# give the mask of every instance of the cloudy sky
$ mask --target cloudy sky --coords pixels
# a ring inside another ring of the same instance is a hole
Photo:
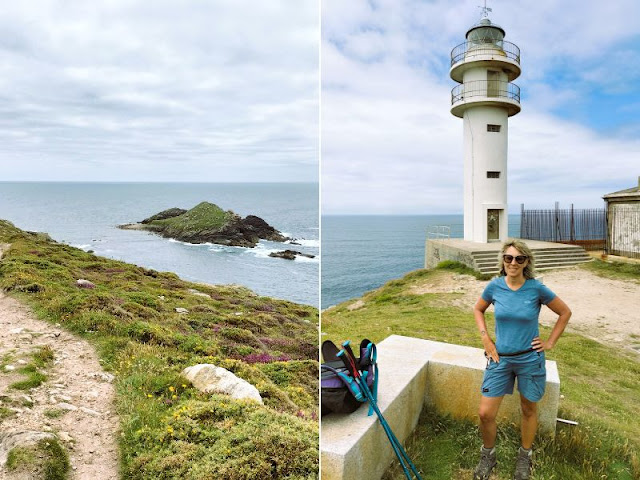
[[[107,181],[318,181],[319,37],[319,10],[317,0],[188,0],[99,0],[39,0],[27,2],[3,2],[0,12],[0,181],[40,180]]]
[[[481,0],[323,0],[322,9],[321,73],[322,77],[322,205],[324,214],[357,213],[390,213],[425,214],[462,212],[462,121],[449,113],[451,89],[457,84],[448,77],[451,49],[465,40],[466,31],[479,20]],[[640,168],[640,3],[636,0],[597,1],[559,0],[488,0],[487,6],[494,9],[489,18],[506,30],[506,39],[521,48],[522,75],[513,82],[521,87],[521,113],[509,119],[508,189],[510,212],[518,212],[522,202],[528,207],[552,208],[555,201],[578,208],[603,206],[602,195],[637,185]]]

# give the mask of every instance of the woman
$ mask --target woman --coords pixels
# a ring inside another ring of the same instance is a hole
[[[480,461],[474,472],[474,480],[486,480],[497,463],[495,451],[496,428],[496,417],[504,395],[513,393],[514,382],[517,377],[522,411],[521,426],[521,446],[518,453],[514,480],[529,480],[532,463],[532,445],[537,427],[537,403],[543,396],[546,384],[545,352],[553,348],[564,330],[571,316],[571,312],[567,305],[550,290],[534,277],[534,259],[531,251],[526,244],[518,240],[511,240],[503,245],[500,257],[500,275],[489,283],[474,307],[474,317],[480,333],[488,362],[482,385],[482,396],[479,409],[480,425],[483,442]],[[538,316],[543,303],[559,316],[557,321],[548,339],[544,340],[539,337]],[[494,304],[495,328],[495,344],[487,332],[484,314],[490,304]]]

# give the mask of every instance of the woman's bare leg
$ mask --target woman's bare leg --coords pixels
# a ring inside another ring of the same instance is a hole
[[[481,433],[484,447],[489,449],[494,447],[497,433],[497,424],[496,419],[499,408],[504,397],[488,397],[482,396],[479,409],[480,425]]]
[[[526,449],[531,449],[537,429],[538,420],[537,415],[537,403],[530,401],[521,395],[520,394],[522,414],[521,425],[522,447]]]

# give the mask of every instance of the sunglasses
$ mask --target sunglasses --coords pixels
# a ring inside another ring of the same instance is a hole
[[[523,264],[528,257],[524,255],[519,255],[514,257],[513,255],[503,255],[503,259],[505,263],[511,264],[514,258],[518,264]]]

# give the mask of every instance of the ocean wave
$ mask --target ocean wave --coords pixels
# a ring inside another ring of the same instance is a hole
[[[313,258],[310,258],[302,256],[296,256],[295,260],[293,260],[297,262],[310,263],[319,263],[320,259],[319,255]]]
[[[71,246],[82,250],[86,250],[92,247],[92,245],[90,244],[72,244]]]
[[[268,248],[263,245],[259,243],[254,249],[248,249],[248,253],[253,253],[255,257],[262,258],[266,258],[270,256],[268,255],[282,250],[280,249],[276,249]]]
[[[212,246],[213,244],[208,242],[199,244],[192,243],[179,240],[171,238],[170,239],[169,237],[168,242],[173,243],[178,243],[183,245],[195,247],[206,246]]]
[[[207,245],[209,246],[208,251],[215,252],[225,252],[229,253],[247,250],[251,250],[249,248],[240,246],[234,246],[215,244],[208,243]]]
[[[298,244],[302,246],[315,248],[319,248],[321,242],[317,239],[294,239],[294,240],[286,242],[286,243],[291,244]]]

